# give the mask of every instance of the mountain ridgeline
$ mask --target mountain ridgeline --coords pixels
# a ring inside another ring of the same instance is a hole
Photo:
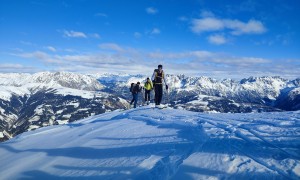
[[[299,85],[300,79],[298,79],[291,81],[278,77],[260,77],[256,78],[252,77],[238,81],[227,79],[220,81],[205,77],[196,78],[171,76],[171,80],[170,83],[175,82],[184,82],[172,91],[171,90],[172,97],[179,98],[179,101],[186,99],[183,107],[186,108],[203,111],[210,111],[240,113],[246,112],[269,111],[294,110],[300,110],[300,90]],[[185,98],[181,98],[186,95],[189,91],[189,96]],[[199,107],[197,108],[193,107],[193,105]],[[181,104],[180,101],[178,107]]]
[[[293,80],[289,80],[279,77],[251,77],[238,81],[230,79],[218,80],[207,77],[190,77],[183,75],[167,75],[166,77],[169,87],[169,91],[164,93],[164,98],[163,103],[169,104],[175,108],[180,108],[200,112],[212,112],[235,113],[261,112],[282,111],[289,111],[300,110],[300,78]],[[98,77],[98,80],[107,87],[103,90],[114,94],[122,98],[131,97],[128,91],[128,87],[131,82],[145,81],[146,77],[141,75],[132,76],[130,75],[124,75],[114,76],[108,74]],[[154,93],[152,93],[153,99],[154,97]]]
[[[49,73],[51,72],[42,72],[34,74],[0,74],[0,140],[3,141],[23,132],[33,130],[41,127],[72,122],[86,117],[103,113],[119,109],[126,109],[129,105],[128,103],[131,99],[129,88],[130,83],[139,81],[143,83],[147,76],[140,75],[131,75],[121,74],[117,75],[107,74],[102,74],[84,75],[75,73],[63,72]],[[167,75],[167,81],[170,87],[168,93],[165,92],[163,102],[177,109],[185,109],[200,112],[214,112],[237,113],[256,112],[287,111],[300,110],[300,79],[289,80],[278,77],[252,77],[238,81],[227,79],[220,81],[206,77],[190,77],[183,75]],[[139,104],[142,104],[143,99],[141,94]],[[152,100],[154,97],[154,92],[152,92]]]
[[[29,74],[0,74],[0,140],[4,141],[12,137],[25,131],[33,130],[42,127],[52,125],[69,123],[90,116],[118,109],[122,109],[126,108],[128,103],[124,100],[112,94],[109,94],[101,91],[104,87],[96,79],[89,76],[72,73],[62,72],[55,73],[44,72],[31,75]]]

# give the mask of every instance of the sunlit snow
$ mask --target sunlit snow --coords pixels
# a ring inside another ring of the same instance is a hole
[[[229,179],[300,179],[300,111],[290,112],[240,114],[208,114],[192,112],[182,110],[166,109],[159,110],[147,106],[125,111],[116,111],[99,115],[69,124],[47,127],[24,133],[6,142],[0,144],[0,169],[1,179],[24,179],[29,178],[42,179],[46,178],[51,179],[59,178],[66,179]]]

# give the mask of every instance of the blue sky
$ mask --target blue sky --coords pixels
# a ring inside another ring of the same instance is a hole
[[[166,73],[200,75],[224,78],[242,78],[252,76],[272,76],[276,75],[288,78],[299,77],[300,67],[300,1],[294,0],[232,0],[228,1],[222,0],[105,0],[27,0],[0,0],[0,72],[25,72],[32,73],[42,71],[67,71],[85,73],[132,73],[151,74],[154,68],[163,63]]]

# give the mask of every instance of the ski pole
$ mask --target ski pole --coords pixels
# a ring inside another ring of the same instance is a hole
[[[142,88],[142,94],[141,92],[142,96],[142,101],[143,99],[142,105],[146,104],[145,103],[145,90],[146,89]]]
[[[168,106],[170,104],[169,93],[168,89],[167,91],[167,96]]]
[[[167,102],[168,106],[170,103],[169,94],[169,90],[167,90]]]

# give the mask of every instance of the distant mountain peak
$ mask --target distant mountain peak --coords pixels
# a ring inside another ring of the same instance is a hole
[[[67,72],[38,72],[40,73],[30,74],[14,74],[16,73],[8,74],[0,74],[0,85],[13,86],[18,86],[18,87],[30,84],[36,84],[36,86],[53,87],[61,86],[64,87],[75,89],[84,90],[93,90],[91,91],[103,89],[103,87],[97,79],[93,77],[86,75],[77,73]]]

